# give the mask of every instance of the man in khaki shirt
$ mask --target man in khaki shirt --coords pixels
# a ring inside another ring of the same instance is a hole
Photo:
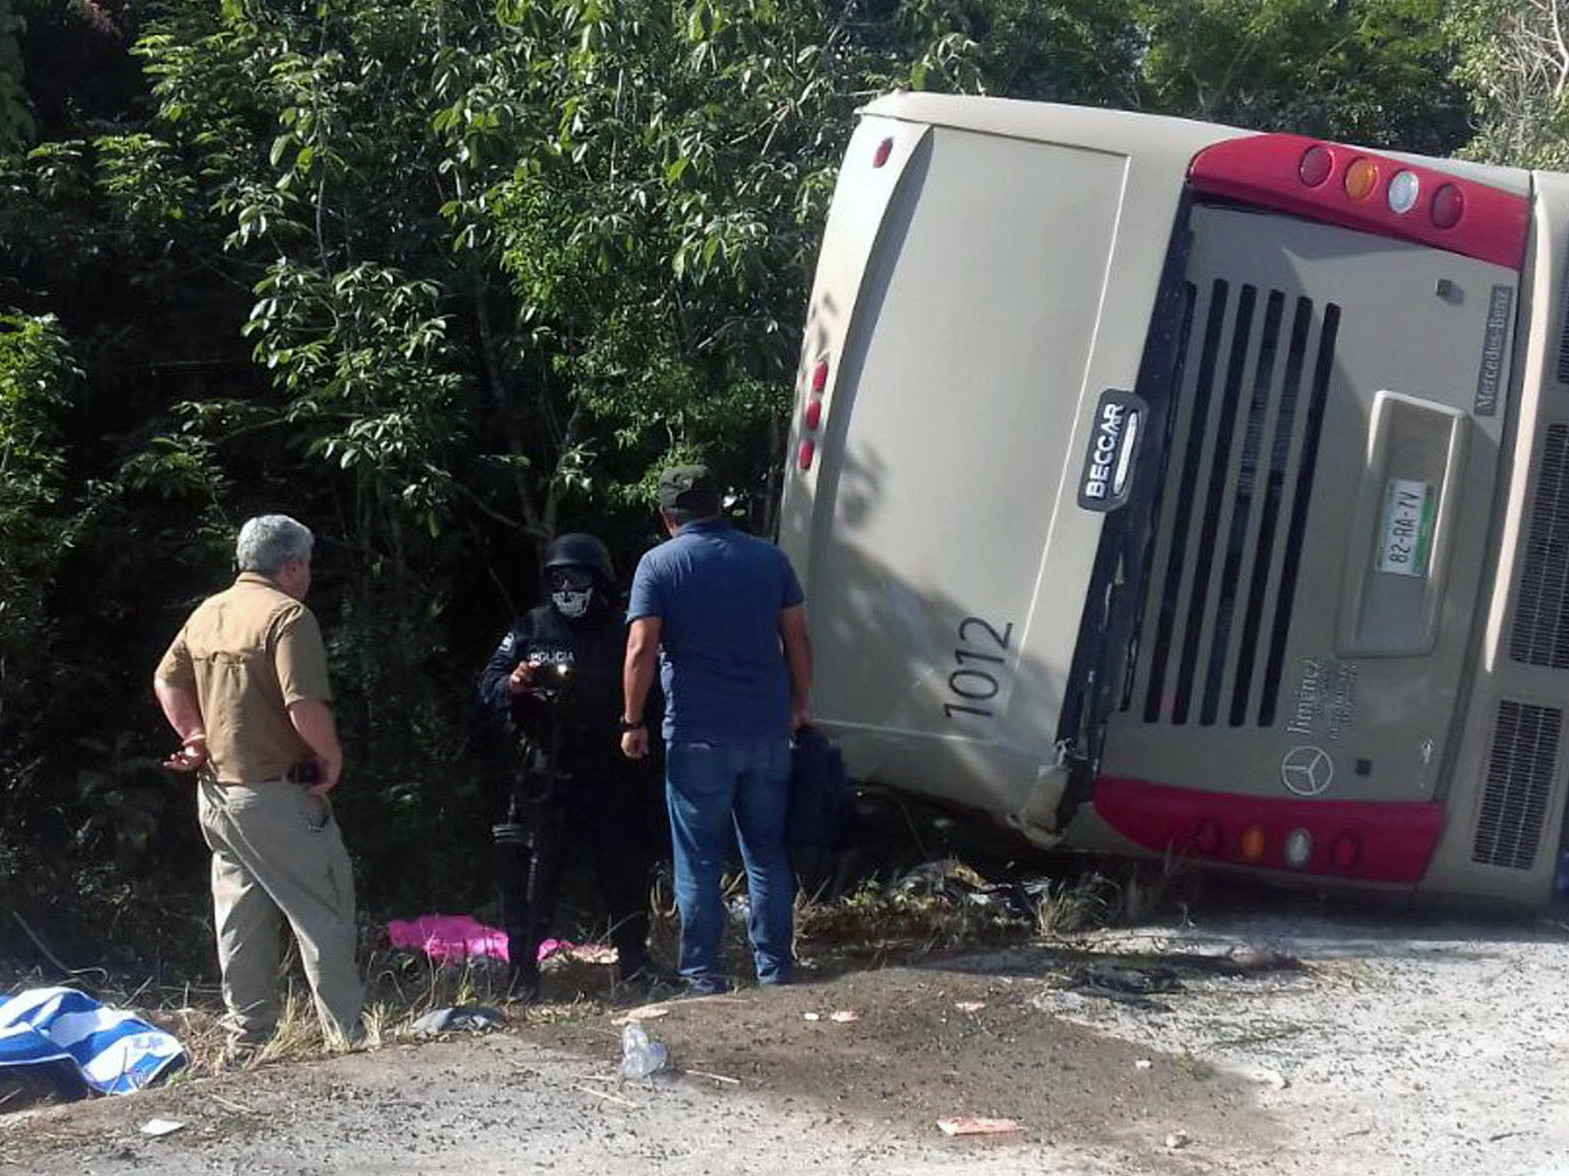
[[[168,766],[198,773],[200,823],[211,852],[216,932],[232,1048],[244,1052],[266,1041],[276,1029],[280,915],[287,920],[298,942],[321,1022],[330,1040],[357,1039],[363,987],[355,963],[354,899],[351,866],[327,798],[343,770],[322,638],[316,619],[302,602],[310,587],[312,532],[286,515],[268,515],[246,521],[236,542],[239,576],[231,587],[203,601],[176,636],[157,669],[153,685],[162,710],[182,741]]]

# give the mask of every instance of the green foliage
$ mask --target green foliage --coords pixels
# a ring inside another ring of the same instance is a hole
[[[147,673],[186,609],[225,580],[234,525],[260,510],[289,510],[318,531],[316,608],[328,634],[350,767],[341,802],[374,902],[472,894],[484,881],[469,859],[506,760],[472,716],[472,680],[508,614],[532,601],[534,548],[564,528],[604,531],[627,569],[650,535],[656,469],[703,453],[720,467],[742,517],[769,530],[813,260],[856,105],[898,86],[1124,106],[1442,153],[1466,138],[1465,100],[1447,79],[1455,59],[1485,127],[1478,152],[1546,158],[1562,136],[1537,74],[1508,90],[1508,14],[1529,11],[1525,0],[747,0],[165,0],[147,4],[0,0],[0,305],[18,308],[0,326],[0,858],[8,836],[136,869],[176,846],[198,855],[185,792],[156,804],[149,761],[168,739],[147,697]]]
[[[507,8],[518,38],[510,47],[508,103],[560,112],[533,155],[486,194],[487,216],[530,330],[528,348],[548,360],[551,381],[567,389],[567,411],[604,441],[588,453],[579,487],[642,486],[643,475],[672,444],[707,450],[762,504],[769,487],[746,470],[775,448],[776,423],[786,403],[816,244],[855,98],[870,78],[897,82],[888,53],[855,40],[831,4],[676,4],[629,1],[618,5],[513,3]],[[515,126],[520,117],[488,112],[492,123]],[[549,46],[575,40],[573,51],[551,57]]]
[[[1557,170],[1569,170],[1569,49],[1565,42],[1565,21],[1569,19],[1569,9],[1559,0],[1453,0],[1449,7],[1444,30],[1461,55],[1457,74],[1469,93],[1479,125],[1478,133],[1466,148],[1465,155],[1485,161]]]
[[[66,458],[62,448],[59,422],[68,402],[68,384],[75,371],[69,350],[54,318],[0,314],[0,554],[0,690],[0,707],[4,707],[8,666],[40,640],[45,622],[44,592],[72,536],[64,505]]]
[[[178,221],[195,211],[189,207],[197,186],[191,177],[181,173],[171,155],[170,145],[146,133],[99,136],[94,143],[98,165],[98,188],[116,211],[143,231],[157,232],[169,221]]]
[[[461,420],[457,394],[460,376],[442,367],[447,351],[447,320],[434,310],[440,292],[433,282],[408,281],[396,270],[362,262],[329,276],[285,259],[275,263],[256,290],[260,297],[243,332],[257,340],[254,355],[289,397],[277,411],[311,458],[323,459],[354,475],[356,491],[363,501],[385,503],[420,523],[435,538],[447,505],[450,474],[444,465],[448,437]]]
[[[911,72],[912,88],[971,89],[1013,98],[1133,107],[1139,105],[1139,64],[1147,40],[1131,0],[914,0],[900,7],[902,21],[917,30],[951,30],[928,58],[916,63]]]
[[[147,871],[162,820],[173,804],[157,758],[135,752],[133,735],[122,731],[111,741],[87,736],[78,742],[88,764],[77,773],[77,797],[86,814],[73,839],[80,849],[94,849],[106,843],[120,872],[134,876]]]
[[[23,80],[25,70],[19,41],[26,28],[26,21],[16,9],[13,0],[0,0],[0,154],[15,152],[23,148],[37,131],[31,105]]]
[[[1455,57],[1441,30],[1442,0],[1144,0],[1137,9],[1149,43],[1142,69],[1148,106],[1162,111],[1258,129],[1291,131],[1439,155],[1450,153],[1468,137],[1465,95],[1449,78]]]

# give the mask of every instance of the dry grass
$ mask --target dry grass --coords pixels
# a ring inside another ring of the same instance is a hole
[[[849,960],[870,956],[882,960],[913,957],[939,951],[952,951],[993,946],[1027,937],[1031,929],[1026,921],[978,904],[956,903],[939,896],[899,894],[870,882],[836,903],[820,903],[804,897],[797,902],[796,931],[798,954],[835,956]]]
[[[432,1009],[481,1003],[502,1009],[515,1022],[545,1023],[591,1016],[617,995],[610,982],[613,971],[601,965],[558,959],[547,974],[546,992],[573,994],[562,1002],[526,1005],[507,999],[505,964],[490,959],[440,966],[418,953],[379,949],[364,956],[367,979],[364,1041],[354,1046],[324,1038],[307,987],[292,954],[283,967],[280,1025],[272,1041],[242,1060],[227,1061],[222,1001],[216,985],[187,984],[177,987],[112,979],[99,970],[77,974],[73,981],[110,1005],[135,1010],[182,1041],[192,1062],[171,1080],[180,1083],[222,1069],[241,1069],[321,1059],[354,1048],[377,1049],[406,1036],[412,1022]],[[1141,921],[1164,888],[1164,879],[1116,881],[1092,869],[1031,886],[1028,901],[998,901],[982,877],[952,862],[948,873],[961,884],[944,892],[866,882],[848,896],[831,902],[803,892],[796,902],[797,957],[827,971],[913,961],[924,956],[1067,938],[1107,925]],[[744,904],[744,877],[727,879],[725,954],[732,976],[751,973]],[[651,953],[654,959],[674,960],[680,922],[666,881],[652,890]],[[6,988],[23,988],[52,983],[41,973],[0,976]],[[12,1094],[0,1108],[0,1115],[34,1099]]]
[[[952,953],[1034,941],[1060,939],[1124,920],[1126,888],[1099,873],[1089,872],[1011,890],[1006,898],[965,867],[956,865],[947,872],[960,883],[944,893],[866,883],[847,897],[830,904],[805,895],[798,898],[796,924],[798,954],[850,963],[881,963],[913,960],[937,952]]]
[[[1092,871],[1070,878],[1055,880],[1047,890],[1036,899],[1034,931],[1041,939],[1054,940],[1121,923],[1137,921],[1136,912],[1130,909],[1130,896],[1135,892],[1133,883],[1121,884],[1097,871]]]

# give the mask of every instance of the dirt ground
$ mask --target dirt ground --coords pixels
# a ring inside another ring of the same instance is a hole
[[[121,1098],[0,1115],[0,1173],[491,1173],[605,1171],[699,1174],[826,1172],[974,1173],[1481,1174],[1488,1176],[1569,1176],[1569,938],[1556,923],[1441,922],[1429,917],[1322,913],[1282,898],[1260,913],[1216,915],[1193,923],[1094,933],[1067,945],[1039,945],[844,974],[782,990],[744,990],[730,997],[678,1002],[644,1027],[670,1049],[670,1069],[648,1082],[620,1082],[620,1010],[587,1009],[565,1018],[532,1020],[486,1037],[400,1044],[311,1064],[268,1066]],[[955,1115],[1006,1116],[1021,1126],[1017,1134],[947,1139],[935,1121]],[[153,1117],[183,1123],[175,1134],[149,1139],[138,1128]]]

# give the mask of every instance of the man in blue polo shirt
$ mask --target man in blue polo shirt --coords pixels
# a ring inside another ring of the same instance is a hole
[[[681,915],[680,972],[692,992],[704,994],[727,990],[720,954],[724,917],[720,879],[733,827],[747,870],[751,912],[749,930],[758,980],[765,985],[789,983],[792,970],[794,880],[786,842],[791,733],[808,721],[811,661],[802,591],[787,557],[771,543],[734,531],[721,516],[717,485],[704,466],[685,466],[664,471],[658,489],[662,519],[672,539],[644,554],[635,574],[628,610],[630,626],[624,676],[623,751],[633,759],[647,754],[648,735],[643,716],[658,660],[666,701],[663,733],[667,744],[666,785],[673,839],[676,893]]]

